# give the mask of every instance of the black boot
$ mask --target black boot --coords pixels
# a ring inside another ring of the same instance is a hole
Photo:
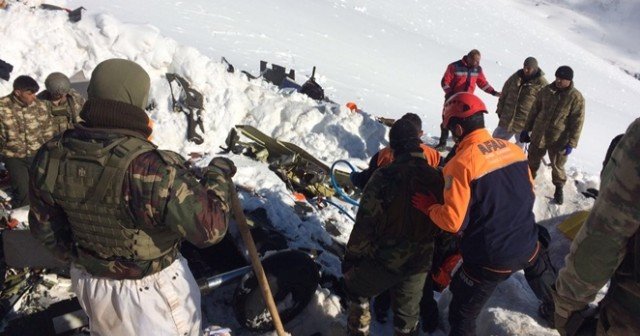
[[[559,185],[556,185],[556,187],[554,195],[554,201],[558,204],[560,205],[563,204],[563,186]]]
[[[449,130],[441,127],[441,133],[439,141],[437,147],[436,145],[436,150],[440,151],[444,151],[446,148],[446,143],[449,136]]]

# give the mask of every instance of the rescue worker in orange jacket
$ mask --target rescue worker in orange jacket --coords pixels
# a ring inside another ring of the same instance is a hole
[[[493,138],[484,127],[484,115],[487,111],[483,102],[476,96],[467,92],[454,95],[444,104],[444,123],[459,143],[455,155],[446,165],[443,171],[445,180],[444,203],[439,205],[434,196],[417,194],[413,197],[413,204],[431,218],[433,222],[443,230],[460,234],[463,264],[455,274],[449,288],[453,295],[449,309],[450,335],[474,335],[476,326],[475,319],[499,283],[507,279],[515,272],[524,268],[526,278],[532,290],[543,303],[540,310],[549,311],[553,307],[551,289],[556,273],[551,264],[546,249],[549,237],[545,229],[537,225],[532,210],[535,198],[531,176],[526,157],[519,147],[505,140]]]
[[[360,172],[353,172],[350,176],[351,180],[354,185],[362,190],[373,174],[378,168],[388,165],[394,160],[394,156],[393,152],[389,146],[387,146],[374,155],[370,160],[368,168]],[[420,146],[423,151],[425,158],[430,166],[437,168],[441,161],[441,156],[435,149],[421,142]],[[422,127],[422,120],[417,114],[411,113],[407,113],[400,118],[402,119],[406,119],[412,123],[419,130],[419,135],[421,138],[423,134]]]

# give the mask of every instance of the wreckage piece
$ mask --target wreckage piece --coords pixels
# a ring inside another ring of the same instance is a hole
[[[174,73],[166,73],[165,77],[169,83],[172,102],[172,108],[174,112],[181,112],[186,115],[188,124],[187,127],[187,140],[196,144],[199,145],[203,143],[204,139],[202,135],[197,133],[196,127],[200,129],[200,132],[204,133],[204,128],[202,116],[202,112],[204,108],[204,98],[202,94],[191,87],[188,81],[179,75]],[[176,100],[172,84],[174,81],[181,89],[181,93]]]
[[[270,255],[263,259],[262,263],[264,266],[268,281],[273,293],[283,323],[290,321],[302,311],[312,299],[319,284],[320,276],[318,267],[314,260],[305,252],[294,250],[289,250]],[[248,273],[242,280],[234,294],[233,307],[237,320],[246,328],[257,331],[267,331],[273,329],[273,324],[267,311],[266,306],[261,296],[256,277],[253,273]]]
[[[0,59],[0,79],[2,79],[6,81],[9,81],[11,72],[13,71],[13,66],[10,64]]]
[[[326,164],[295,144],[288,142],[276,140],[250,125],[237,125],[230,132],[226,140],[227,150],[239,154],[244,152],[249,156],[270,164],[273,170],[295,190],[311,197],[320,196],[330,197],[335,194],[329,178],[330,167]],[[336,170],[334,172],[337,183],[348,192],[352,192],[356,190],[350,180],[348,172]],[[252,140],[254,144],[239,141],[238,131],[244,136]]]
[[[68,14],[69,21],[73,23],[79,22],[82,18],[82,10],[86,10],[85,9],[84,7],[79,7],[73,10],[49,4],[42,4],[41,3],[40,8],[47,10],[59,10],[67,12]]]

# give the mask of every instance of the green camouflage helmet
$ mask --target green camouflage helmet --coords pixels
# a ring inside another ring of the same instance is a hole
[[[71,84],[69,78],[65,75],[59,72],[55,72],[48,75],[45,81],[45,86],[47,90],[53,95],[65,95],[69,92],[71,88]]]

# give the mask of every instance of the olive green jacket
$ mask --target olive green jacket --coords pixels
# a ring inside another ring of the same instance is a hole
[[[567,145],[573,148],[577,147],[585,116],[585,103],[582,95],[574,86],[573,81],[568,88],[562,89],[557,89],[554,82],[543,88],[538,94],[535,102],[529,114],[524,130],[531,131],[531,146],[555,150],[560,150],[566,147]]]
[[[531,109],[535,101],[537,93],[548,84],[544,76],[544,72],[541,69],[530,78],[524,78],[523,71],[519,70],[511,76],[505,83],[501,92],[496,111],[499,117],[499,126],[511,133],[519,134],[524,127]]]

